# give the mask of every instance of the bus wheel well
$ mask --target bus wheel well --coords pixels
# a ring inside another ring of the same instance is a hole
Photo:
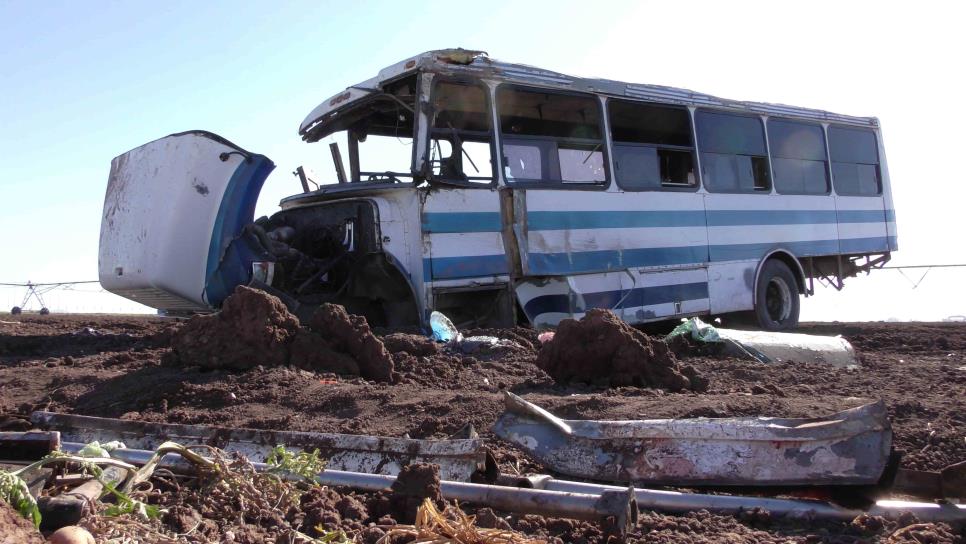
[[[777,260],[785,263],[795,276],[796,284],[799,294],[806,294],[806,286],[804,270],[798,259],[788,252],[781,250],[776,250],[768,255],[760,262],[755,277],[757,286],[757,281],[763,267],[770,260]]]

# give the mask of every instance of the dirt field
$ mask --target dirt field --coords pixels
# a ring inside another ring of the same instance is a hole
[[[536,365],[540,345],[531,329],[464,332],[495,334],[517,345],[465,355],[448,353],[415,337],[395,335],[385,343],[395,363],[395,384],[306,370],[293,359],[290,366],[264,367],[255,362],[243,371],[211,370],[172,363],[170,343],[181,324],[149,317],[1,315],[0,320],[0,430],[24,430],[31,411],[41,410],[151,421],[414,437],[445,437],[470,423],[490,442],[504,472],[544,472],[543,468],[514,448],[493,438],[489,429],[502,411],[501,389],[507,389],[566,418],[581,419],[762,415],[795,417],[823,415],[881,398],[887,403],[895,434],[895,447],[904,451],[902,467],[935,470],[966,458],[966,323],[827,323],[802,325],[800,332],[844,335],[859,353],[861,368],[852,371],[811,364],[767,364],[704,356],[679,357],[680,365],[688,365],[709,382],[706,392],[664,390],[631,386],[558,385]],[[761,515],[740,519],[696,513],[685,516],[666,516],[645,512],[632,538],[651,541],[846,542],[892,538],[914,542],[941,542],[964,538],[941,525],[900,529],[913,524],[863,520],[850,524],[786,524]],[[508,523],[526,532],[567,542],[603,542],[601,529],[590,524],[510,515]],[[343,516],[346,527],[362,531],[366,521]]]

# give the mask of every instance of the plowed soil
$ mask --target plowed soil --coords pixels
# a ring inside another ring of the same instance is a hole
[[[502,410],[501,389],[507,389],[567,419],[631,419],[673,417],[773,416],[798,417],[822,415],[879,399],[887,403],[904,468],[936,470],[966,458],[966,323],[838,323],[804,324],[798,332],[843,335],[855,345],[861,367],[851,370],[799,363],[766,364],[706,355],[680,356],[677,361],[708,381],[707,392],[682,391],[636,386],[613,387],[577,383],[559,384],[536,365],[540,344],[534,331],[522,328],[493,331],[463,331],[465,335],[493,334],[513,341],[508,347],[481,347],[469,354],[452,352],[412,335],[394,334],[384,343],[394,362],[396,384],[311,370],[290,365],[254,364],[244,371],[162,364],[170,356],[172,339],[183,324],[147,316],[0,316],[0,430],[26,430],[30,412],[40,410],[149,421],[414,437],[446,437],[470,423],[489,442],[505,473],[547,471],[515,448],[494,438],[489,429]],[[645,512],[632,538],[668,542],[744,541],[749,542],[846,542],[888,539],[941,542],[963,537],[942,526],[913,527],[913,521],[858,520],[852,524],[784,523],[760,514],[737,518],[700,513],[672,517]],[[603,542],[601,529],[593,524],[483,511],[479,520],[569,542]]]

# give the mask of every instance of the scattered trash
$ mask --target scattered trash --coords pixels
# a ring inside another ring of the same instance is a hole
[[[432,338],[438,342],[443,342],[465,354],[475,353],[481,350],[520,347],[518,343],[492,336],[482,335],[478,336],[464,337],[445,315],[437,311],[433,311],[430,318],[430,323],[432,331]]]
[[[544,331],[538,335],[538,340],[541,345],[553,340],[555,333],[554,331]]]
[[[432,311],[430,318],[430,324],[432,331],[432,336],[436,341],[448,343],[451,342],[459,342],[462,338],[462,336],[450,319],[443,314],[437,311]]]
[[[672,342],[677,338],[692,340],[700,343],[720,345],[724,352],[735,356],[756,360],[763,363],[792,361],[825,363],[840,367],[857,366],[854,350],[849,342],[840,336],[831,337],[790,333],[759,331],[749,331],[719,328],[704,322],[695,316],[684,321],[665,337],[667,341]]]
[[[799,485],[870,485],[879,482],[890,456],[892,433],[885,406],[881,401],[820,418],[794,419],[762,417],[708,418],[618,421],[563,420],[509,392],[505,392],[506,410],[493,429],[496,435],[518,445],[557,473],[610,482],[635,482],[674,485],[736,485],[759,486]]]
[[[652,338],[632,327],[608,310],[591,309],[580,320],[566,319],[561,321],[555,333],[541,348],[536,364],[559,383],[581,382],[613,386],[643,386],[666,389],[672,391],[692,390],[701,391],[707,389],[707,382],[699,376],[693,368],[680,366],[664,341]]]
[[[98,440],[121,440],[132,448],[153,449],[168,441],[204,445],[243,454],[252,459],[267,459],[276,444],[284,444],[290,449],[311,451],[317,448],[328,461],[328,468],[368,472],[375,474],[397,474],[402,467],[412,462],[429,462],[439,466],[445,480],[468,481],[494,471],[487,467],[494,462],[488,457],[482,440],[423,440],[343,434],[285,431],[267,431],[209,426],[168,424],[41,412],[33,412],[32,419],[34,425],[53,431],[59,431],[62,440],[87,444],[85,453],[100,453],[104,450],[115,451],[114,443],[99,445]]]

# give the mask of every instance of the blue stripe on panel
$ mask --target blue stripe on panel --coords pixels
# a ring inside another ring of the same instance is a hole
[[[500,212],[462,212],[458,213],[440,212],[427,212],[422,214],[422,231],[430,233],[454,233],[477,232],[498,232],[502,231],[501,222]]]
[[[655,305],[688,300],[698,300],[708,298],[708,282],[690,283],[645,287],[633,289],[629,292],[619,290],[584,294],[583,298],[585,303],[584,307],[574,309],[575,313],[583,312],[591,308],[620,309]],[[533,317],[546,313],[571,313],[568,295],[557,294],[538,296],[528,301],[524,308],[527,315]]]
[[[760,259],[771,250],[780,248],[786,249],[798,257],[813,256],[835,254],[839,252],[839,240],[817,240],[813,241],[772,243],[733,244],[710,246],[711,261],[724,261],[754,259]]]
[[[435,257],[423,260],[424,281],[431,281],[435,279],[451,279],[477,277],[507,274],[509,269],[505,255],[470,256],[450,257]]]
[[[708,210],[708,226],[776,225],[791,224],[823,224],[836,222],[836,210]]]
[[[887,211],[881,210],[839,210],[837,215],[839,223],[866,223],[887,222]]]
[[[890,251],[890,245],[895,237],[872,237],[868,238],[842,239],[840,241],[841,254],[859,253],[880,252]]]
[[[702,263],[707,261],[707,247],[702,245],[693,246],[662,248],[641,248],[618,250],[605,250],[565,253],[528,253],[530,275],[562,275],[624,269],[636,267]]]
[[[895,220],[895,210],[767,210],[682,210],[678,211],[660,210],[641,211],[530,211],[527,216],[528,229],[536,231],[553,230],[613,228],[635,228],[711,226],[776,225],[789,224],[823,224],[839,222],[850,223],[871,223]],[[422,231],[434,233],[493,232],[502,231],[500,212],[425,212],[422,217]]]
[[[651,210],[649,211],[532,211],[527,213],[527,225],[530,230],[558,230],[581,229],[614,228],[686,227],[706,225],[704,210],[685,210],[679,211]]]

